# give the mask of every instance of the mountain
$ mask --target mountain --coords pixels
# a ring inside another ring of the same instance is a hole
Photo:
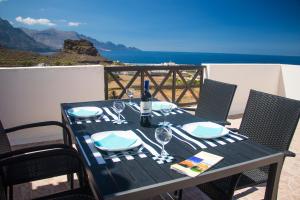
[[[88,40],[100,51],[141,51],[134,47],[128,47],[122,44],[115,44],[112,42],[101,42],[93,38],[78,33],[74,31],[62,31],[52,28],[44,30],[35,30],[23,28],[22,29],[13,27],[8,21],[0,18],[0,46],[8,48],[21,50],[25,51],[44,52],[56,51],[63,48],[64,41],[68,39],[75,40],[82,40],[80,39]]]
[[[31,37],[38,42],[48,46],[57,50],[62,48],[63,46],[64,40],[70,39],[73,40],[79,40],[81,39],[88,40],[93,43],[96,48],[100,51],[138,51],[140,50],[134,47],[126,47],[125,45],[121,44],[115,44],[111,42],[101,42],[93,38],[78,33],[74,31],[62,31],[52,28],[40,31],[36,30],[27,29],[23,28],[22,30]]]
[[[81,34],[79,35],[80,39],[85,39],[91,41],[94,45],[99,51],[141,51],[140,49],[133,47],[128,47],[122,44],[114,44],[114,43],[109,41],[107,42],[100,42],[97,40],[93,38],[85,36]]]
[[[48,46],[54,49],[61,49],[63,48],[64,40],[70,39],[75,40],[79,40],[80,38],[76,32],[70,31],[59,31],[53,28],[48,29],[39,31],[40,30],[35,30],[23,28],[22,29],[27,35],[31,37],[38,42]]]
[[[24,31],[18,28],[14,28],[7,20],[4,20],[0,18],[0,46],[2,46],[8,48],[22,50],[28,51],[43,52],[52,51],[54,50],[50,47],[46,45],[36,41],[25,33]]]

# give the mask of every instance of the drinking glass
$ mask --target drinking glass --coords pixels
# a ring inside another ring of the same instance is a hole
[[[162,126],[163,127],[159,127],[155,129],[155,137],[158,143],[159,142],[162,146],[162,150],[160,156],[164,156],[166,155],[166,151],[164,150],[164,146],[168,143],[169,143],[172,137],[172,131],[170,127],[166,127]]]
[[[118,114],[118,120],[116,120],[117,124],[121,124],[122,122],[121,118],[120,120],[120,115],[123,110],[124,110],[125,106],[124,102],[119,100],[113,102],[113,106],[115,110]]]
[[[160,109],[161,112],[164,117],[163,126],[166,126],[170,123],[166,121],[166,116],[170,114],[172,110],[172,106],[171,104],[163,103],[162,102]]]
[[[131,99],[129,101],[129,105],[130,105],[134,104],[132,103],[132,99],[134,95],[135,89],[133,88],[129,88],[126,90],[127,96]]]

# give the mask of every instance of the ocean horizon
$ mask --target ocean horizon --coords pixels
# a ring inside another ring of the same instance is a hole
[[[242,54],[220,53],[212,53],[190,52],[174,52],[152,51],[105,51],[100,53],[103,56],[110,60],[117,61],[125,63],[137,63],[144,64],[149,63],[154,64],[168,62],[174,62],[177,64],[191,64],[214,63],[260,63],[264,64],[268,63],[273,64],[300,64],[300,56],[289,56],[267,55],[262,55]]]

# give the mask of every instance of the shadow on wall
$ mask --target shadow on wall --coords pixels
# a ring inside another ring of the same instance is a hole
[[[278,95],[294,99],[300,100],[300,91],[298,87],[300,78],[300,65],[267,64],[203,64],[207,66],[207,73],[206,77],[211,79],[234,84],[238,86],[236,91],[230,111],[229,115],[234,115],[243,113],[246,105],[250,89],[254,89],[260,91],[276,95]]]
[[[279,83],[278,81],[278,95],[285,97],[286,97],[285,85],[283,77],[283,71],[282,67],[283,67],[282,65],[278,79]]]

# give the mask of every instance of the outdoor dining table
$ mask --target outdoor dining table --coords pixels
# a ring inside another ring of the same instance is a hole
[[[187,123],[205,121],[181,109],[174,109],[167,117],[167,121],[171,123],[173,136],[171,140],[165,147],[166,151],[168,155],[162,158],[156,155],[161,150],[160,145],[155,139],[155,129],[159,123],[163,121],[163,116],[158,112],[153,112],[152,122],[153,126],[149,128],[140,127],[140,114],[138,109],[139,99],[134,99],[135,106],[129,106],[126,102],[126,106],[122,114],[122,118],[126,122],[122,124],[114,124],[117,114],[112,108],[114,100],[69,103],[65,103],[61,104],[62,120],[70,130],[72,136],[72,140],[75,144],[79,153],[82,157],[88,174],[90,185],[95,197],[98,198],[117,200],[125,199],[129,200],[142,199],[177,190],[194,186],[240,173],[249,170],[268,165],[270,165],[269,176],[265,193],[265,199],[276,199],[277,195],[280,172],[284,161],[284,154],[256,143],[252,142],[250,138],[232,132],[228,135],[221,138],[205,140],[193,137],[179,127]],[[95,148],[90,136],[95,133],[114,130],[131,130],[142,139],[144,148],[139,154],[132,155],[127,152],[122,152],[117,154],[102,152]],[[201,151],[204,151],[224,157],[224,159],[210,169],[198,176],[193,178],[187,176],[170,169],[170,164],[177,163]],[[89,118],[79,119],[69,116],[67,109],[83,106],[95,106],[100,108],[104,111],[101,118]],[[67,136],[63,139],[67,140]]]

